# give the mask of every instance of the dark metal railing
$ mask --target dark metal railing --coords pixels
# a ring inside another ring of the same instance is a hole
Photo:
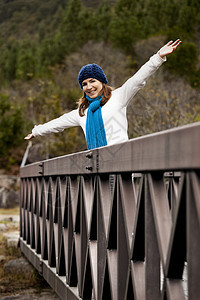
[[[25,166],[21,170],[21,203],[20,246],[22,251],[62,299],[76,299],[119,300],[144,299],[148,300],[167,299],[200,299],[199,277],[200,273],[200,122],[193,124],[138,138],[116,145],[60,157]]]

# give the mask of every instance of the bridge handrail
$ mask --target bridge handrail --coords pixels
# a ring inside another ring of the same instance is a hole
[[[176,170],[198,168],[200,167],[200,159],[199,138],[200,122],[159,132],[130,140],[124,143],[111,146],[102,147],[102,148],[89,151],[85,151],[73,154],[63,156],[43,161],[25,166],[20,171],[20,177],[63,175],[61,174],[76,174],[114,172],[120,173],[121,172],[136,171],[134,172],[149,170]]]

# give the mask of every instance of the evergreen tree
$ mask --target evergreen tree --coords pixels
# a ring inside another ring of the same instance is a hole
[[[15,78],[16,74],[16,70],[18,51],[18,47],[19,45],[17,41],[13,39],[12,39],[6,44],[8,45],[4,44],[1,48],[0,63],[0,74],[1,84],[7,81],[9,81]]]
[[[114,45],[114,46],[118,47],[122,49],[126,52],[129,53],[133,53],[134,45],[137,40],[141,37],[142,33],[142,29],[140,25],[139,21],[137,17],[137,1],[135,0],[119,0],[114,9],[114,13],[110,26],[110,38]]]
[[[77,42],[79,46],[80,47],[86,43],[87,41],[92,40],[95,38],[96,30],[96,24],[98,23],[98,19],[95,19],[94,11],[90,8],[88,8],[82,7],[82,9],[80,12],[78,20],[79,20],[79,25],[77,29]]]
[[[23,112],[21,107],[13,107],[11,103],[10,98],[9,96],[4,94],[0,94],[0,116],[1,114],[0,123],[0,155],[4,157],[8,155],[10,149],[18,145],[22,141],[23,133],[24,120],[23,119]]]
[[[70,0],[63,15],[62,24],[61,22],[60,32],[57,37],[57,40],[62,48],[62,51],[66,54],[67,54],[78,49],[79,45],[78,40],[79,36],[80,22],[80,16],[82,9],[83,9],[81,0]]]
[[[200,13],[200,5],[199,1],[185,0],[180,6],[178,19],[177,24],[181,31],[183,38],[191,41],[192,40],[194,39],[194,34],[196,30],[196,25],[198,24],[198,20]]]
[[[110,24],[112,17],[112,9],[109,2],[108,1],[104,1],[98,8],[95,15],[95,39],[98,40],[102,40],[106,42],[108,42],[109,38],[109,32]]]
[[[140,17],[139,17],[144,33],[145,37],[157,33],[162,33],[166,34],[170,28],[174,27],[177,23],[178,16],[179,10],[179,5],[176,0],[159,0],[155,1],[151,0],[140,0]]]
[[[29,40],[23,40],[20,45],[19,43],[18,52],[16,66],[16,77],[20,79],[29,79],[33,77],[35,73],[36,68],[37,56],[37,48],[35,44]]]
[[[39,47],[39,51],[38,68],[38,72],[46,73],[48,69],[48,66],[51,66],[61,62],[64,57],[64,54],[66,53],[63,52],[62,45],[59,44],[60,39],[56,37],[59,37],[58,36],[57,34],[55,37],[47,37],[43,39]]]

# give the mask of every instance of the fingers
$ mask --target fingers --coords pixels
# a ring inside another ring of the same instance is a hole
[[[172,46],[175,47],[176,47],[181,43],[180,39],[178,39],[174,42],[173,42]]]
[[[173,43],[172,39],[171,41],[170,41],[165,45],[169,46]]]
[[[171,53],[175,50],[176,50],[179,45],[180,45],[181,41],[180,39],[175,40],[177,41],[172,41],[172,40],[167,43],[166,46],[170,48],[168,49],[171,49],[170,53]]]
[[[178,40],[174,43],[176,44],[172,47],[175,47],[175,49],[180,45],[181,41],[182,40]]]
[[[181,41],[182,40],[178,39],[175,41],[172,40],[167,43],[167,46],[177,47],[181,42]]]

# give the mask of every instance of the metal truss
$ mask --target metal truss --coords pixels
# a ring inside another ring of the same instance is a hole
[[[62,299],[71,299],[122,300],[141,299],[151,300],[200,299],[200,290],[199,286],[200,270],[200,155],[200,143],[198,139],[200,131],[200,123],[194,124],[137,139],[122,144],[84,152],[45,161],[21,168],[20,245],[22,251]]]

